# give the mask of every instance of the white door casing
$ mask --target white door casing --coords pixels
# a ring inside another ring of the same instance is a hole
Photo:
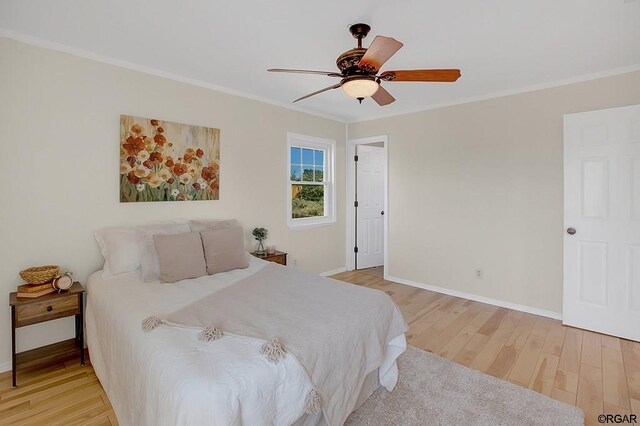
[[[359,144],[356,148],[358,158],[357,167],[357,245],[358,249],[357,258],[357,268],[360,269],[384,265],[384,246],[383,242],[384,234],[384,176],[385,162],[384,148]]]
[[[640,105],[566,115],[564,119],[564,175],[565,179],[564,198],[564,265],[563,320],[565,324],[635,340],[640,340]]]

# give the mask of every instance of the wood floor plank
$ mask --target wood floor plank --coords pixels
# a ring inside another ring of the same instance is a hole
[[[471,364],[470,368],[480,371],[488,371],[488,370],[494,362],[498,356],[504,346],[504,342],[498,339],[490,339],[487,343],[477,355]]]
[[[552,320],[548,334],[543,347],[542,352],[548,353],[560,357],[566,329],[560,321]]]
[[[628,388],[629,397],[640,402],[640,346],[630,344],[625,340],[620,340],[621,345],[620,345],[623,358]]]
[[[8,405],[4,408],[0,409],[0,423],[4,419],[9,417],[13,417],[20,413],[31,410],[30,403],[27,399],[27,401],[19,402],[14,404]]]
[[[585,415],[585,424],[597,424],[597,417],[604,412],[603,394],[602,385],[602,369],[587,364],[580,364],[579,381],[576,405],[582,409]]]
[[[446,324],[441,321],[436,323],[424,333],[417,340],[422,348],[431,352],[437,353],[459,333],[483,308],[481,304],[474,304],[470,306],[463,306],[464,310],[455,316],[455,311],[451,314],[453,319]]]
[[[520,354],[513,367],[509,376],[510,381],[519,383],[523,386],[528,386],[533,375],[539,357],[545,342],[551,323],[545,319],[542,318],[537,321],[532,329],[526,342]]]
[[[482,350],[489,340],[489,337],[479,333],[472,336],[472,337],[462,349],[456,355],[453,359],[456,362],[469,368],[475,359]]]
[[[505,308],[498,308],[486,323],[479,329],[478,333],[482,334],[486,336],[490,336],[498,327],[504,318],[509,312],[509,310]]]
[[[552,390],[551,395],[552,398],[570,405],[576,405],[576,394],[559,389],[554,387]]]
[[[548,396],[552,396],[552,394],[557,368],[559,361],[559,357],[550,353],[541,352],[535,367],[528,387],[533,390]],[[575,402],[575,396],[573,393],[571,399]]]
[[[582,343],[583,331],[573,328],[568,328],[565,333],[565,338],[559,361],[554,383],[554,387],[572,393],[577,394],[578,382],[579,382],[580,362],[582,347]]]
[[[604,402],[623,409],[630,412],[631,408],[623,357],[621,351],[603,347],[602,350],[603,390],[603,398]]]
[[[59,406],[54,406],[37,414],[29,418],[25,425],[37,425],[41,424],[54,425],[67,425],[71,424],[70,419],[74,418],[75,416],[80,415],[86,411],[101,407],[106,407],[99,395],[92,395],[92,396],[80,398],[79,400],[73,400],[67,403],[64,407]]]
[[[511,334],[508,338],[505,344],[517,350],[521,350],[524,346],[533,327],[538,317],[534,315],[523,313],[518,320],[517,325]]]
[[[585,330],[583,336],[583,347],[582,351],[581,362],[593,366],[600,368],[602,367],[602,358],[601,354],[602,342],[601,335],[590,331]]]
[[[462,349],[477,332],[482,325],[486,322],[495,310],[496,309],[486,308],[480,312],[455,336],[438,352],[438,355],[452,360]]]
[[[492,376],[503,379],[507,378],[512,370],[520,352],[511,347],[504,346],[504,344],[491,365],[486,369],[486,373]]]
[[[602,345],[602,347],[605,347],[616,350],[621,351],[620,340],[619,338],[612,336],[605,335],[601,335]]]

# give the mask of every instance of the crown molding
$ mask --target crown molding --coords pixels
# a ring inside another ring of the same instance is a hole
[[[236,96],[306,114],[343,123],[347,123],[344,118],[321,113],[304,108],[299,106],[281,102],[248,93],[217,85],[211,83],[177,74],[168,72],[108,56],[102,55],[67,45],[1,28],[0,29],[0,38],[5,38],[20,42],[29,45],[48,49],[69,54],[75,56],[118,67],[143,73],[203,88]]]
[[[538,91],[546,89],[560,87],[573,84],[640,71],[640,64],[634,64],[634,65],[577,76],[552,82],[535,85],[527,86],[520,88],[494,92],[488,94],[451,101],[418,108],[408,109],[387,114],[377,114],[361,119],[347,120],[347,124],[352,124],[381,119],[411,114],[431,110],[498,98]]]
[[[0,29],[0,37],[11,39],[22,43],[65,53],[75,56],[175,81],[268,104],[279,107],[346,124],[351,124],[406,115],[442,108],[498,98],[521,94],[593,80],[640,71],[640,63],[624,67],[592,73],[546,83],[502,91],[441,103],[389,113],[372,114],[362,118],[350,119],[317,112],[300,106],[281,102],[177,74],[168,72],[107,56],[98,54],[63,44],[1,28]]]

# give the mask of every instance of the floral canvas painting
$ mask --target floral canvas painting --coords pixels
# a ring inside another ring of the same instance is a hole
[[[122,115],[120,135],[120,202],[178,201],[199,200],[219,200],[219,171],[220,152],[219,145],[219,129],[170,122],[166,121]]]

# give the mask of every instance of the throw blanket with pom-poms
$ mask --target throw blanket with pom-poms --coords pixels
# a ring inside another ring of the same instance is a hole
[[[341,425],[354,407],[365,376],[382,364],[387,344],[393,339],[406,331],[406,325],[398,308],[386,293],[330,279],[274,264],[269,264],[255,274],[195,302],[169,315],[146,318],[142,326],[149,331],[161,325],[172,325],[200,328],[199,339],[214,344],[224,344],[225,333],[255,338],[263,341],[259,351],[270,362],[277,363],[285,356],[294,356],[306,370],[314,388],[305,398],[305,409],[309,413],[323,412],[328,425]]]

